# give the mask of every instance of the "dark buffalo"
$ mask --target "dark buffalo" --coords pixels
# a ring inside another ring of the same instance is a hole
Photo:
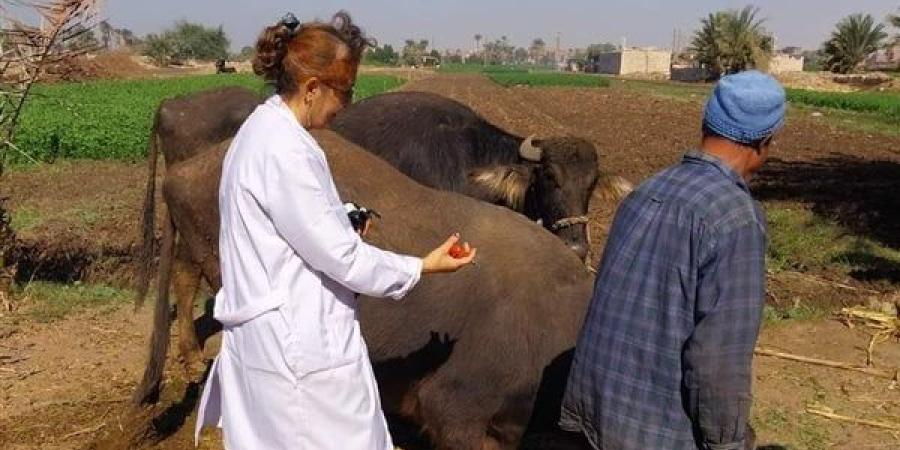
[[[142,243],[138,281],[138,308],[142,305],[148,289],[150,272],[154,255],[155,231],[155,194],[158,153],[162,152],[166,164],[170,165],[187,159],[205,147],[233,136],[244,121],[261,101],[260,95],[245,88],[235,87],[227,87],[183,96],[163,101],[156,112],[148,146],[148,174],[147,190],[143,209],[142,232]]]
[[[581,262],[563,243],[524,217],[502,208],[449,192],[438,191],[419,185],[381,160],[329,131],[313,132],[324,149],[342,197],[376,208],[383,216],[369,237],[379,247],[410,254],[423,254],[450,231],[457,231],[479,247],[479,264],[452,275],[426,277],[402,303],[368,298],[361,301],[360,319],[381,388],[385,410],[409,421],[423,429],[438,449],[512,449],[518,445],[527,427],[553,423],[566,371],[564,362],[576,340],[591,292],[591,277]],[[159,287],[150,357],[143,381],[134,396],[137,401],[152,400],[158,393],[169,336],[168,291],[176,255],[174,244],[177,232],[214,290],[219,288],[217,189],[227,140],[187,161],[169,167],[162,189],[172,220],[165,223]],[[192,298],[177,293],[180,315],[191,311]],[[547,394],[558,399],[555,407],[535,408],[535,403]],[[194,333],[192,326],[180,329],[180,337]]]
[[[598,171],[596,151],[591,143],[579,138],[525,139],[509,134],[486,121],[469,108],[455,101],[431,94],[411,92],[398,92],[370,98],[348,107],[334,121],[333,128],[348,139],[377,154],[414,179],[430,187],[458,192],[519,211],[559,236],[583,259],[588,249],[586,210],[592,193],[618,199],[632,188],[623,178],[604,174]],[[167,164],[186,159],[199,149],[233,136],[243,121],[262,100],[257,94],[245,88],[226,88],[165,101],[158,110],[149,148],[150,175],[144,209],[142,254],[138,286],[138,305],[142,304],[148,287],[154,247],[154,195],[157,149],[162,151]]]
[[[632,189],[627,181],[599,171],[597,151],[593,144],[581,138],[561,137],[542,139],[525,138],[511,134],[490,123],[463,104],[435,94],[419,92],[395,92],[368,98],[345,109],[331,122],[331,128],[349,140],[384,159],[418,182],[437,189],[457,192],[513,209],[542,224],[566,243],[578,255],[584,259],[588,251],[587,226],[588,203],[599,180],[602,180],[596,193],[617,199]]]

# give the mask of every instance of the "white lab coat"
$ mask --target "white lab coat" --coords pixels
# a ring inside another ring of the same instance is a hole
[[[385,252],[363,242],[353,230],[332,179],[325,155],[313,138],[302,126],[277,94],[258,107],[240,129],[225,157],[219,195],[220,217],[220,260],[223,286],[216,297],[214,317],[224,325],[222,345],[204,389],[199,411],[196,435],[205,424],[222,426],[226,449],[392,450],[393,446],[381,408],[377,387],[356,315],[356,292],[375,297],[402,298],[420,279],[422,259]]]

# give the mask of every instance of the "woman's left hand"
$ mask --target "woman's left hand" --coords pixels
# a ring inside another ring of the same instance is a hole
[[[465,266],[473,263],[478,249],[470,247],[468,243],[462,244],[462,256],[456,258],[451,255],[451,248],[459,242],[460,238],[459,234],[454,234],[438,248],[433,251],[423,259],[423,274],[455,272]]]

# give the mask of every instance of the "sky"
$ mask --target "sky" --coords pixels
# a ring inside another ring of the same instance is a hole
[[[161,31],[178,20],[187,20],[211,26],[223,26],[235,50],[253,43],[263,27],[276,21],[289,10],[303,21],[316,18],[327,19],[337,10],[346,9],[361,26],[381,43],[398,46],[406,39],[429,39],[438,48],[471,50],[474,45],[473,36],[478,33],[491,41],[505,34],[514,45],[527,47],[534,38],[541,37],[552,47],[559,32],[562,48],[585,47],[589,44],[607,41],[621,45],[624,37],[627,46],[653,46],[670,49],[676,29],[680,29],[687,40],[701,18],[714,10],[744,7],[747,1],[683,0],[679,1],[635,0],[612,2],[581,0],[453,0],[344,0],[340,1],[254,0],[107,0],[103,15],[113,26],[129,28],[139,35]],[[857,12],[869,13],[882,21],[887,14],[898,12],[900,0],[755,0],[753,4],[761,8],[767,29],[775,34],[777,47],[793,46],[814,49],[819,47],[842,17]]]

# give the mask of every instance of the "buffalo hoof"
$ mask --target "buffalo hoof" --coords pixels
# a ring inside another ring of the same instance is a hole
[[[205,361],[200,350],[192,350],[190,351],[181,351],[178,360],[184,374],[188,379],[192,380],[203,375],[206,367]]]

